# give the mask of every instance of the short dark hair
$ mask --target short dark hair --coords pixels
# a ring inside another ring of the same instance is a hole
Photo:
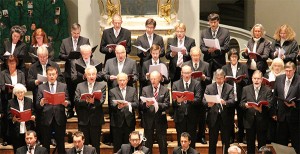
[[[6,61],[7,66],[8,64],[8,63],[12,62],[16,62],[16,65],[18,65],[19,61],[17,57],[13,55],[10,55]]]
[[[50,66],[49,67],[48,66],[46,70],[47,74],[49,70],[50,71],[55,70],[56,72],[57,73],[58,73],[58,69],[56,67]]]
[[[34,134],[33,135],[35,136],[33,137],[37,137],[37,135],[35,131],[33,130],[28,130],[27,132],[26,130],[26,135]]]
[[[140,140],[140,135],[139,131],[132,131],[129,135],[129,139],[131,139],[131,135],[138,135]]]
[[[187,132],[183,132],[182,134],[181,132],[181,137],[187,137],[189,141],[191,141],[191,137],[189,133]]]
[[[78,131],[76,132],[72,135],[73,139],[75,137],[81,137],[83,141],[85,138],[85,137],[83,133],[84,132]]]
[[[153,25],[155,29],[156,25],[156,21],[154,19],[150,18],[146,20],[145,25],[145,26],[149,25]]]
[[[80,24],[76,23],[73,23],[71,27],[71,30],[77,30],[77,29],[81,30],[81,28]]]
[[[296,70],[296,66],[294,62],[289,61],[289,62],[286,63],[284,67],[285,68],[293,68],[291,69]]]
[[[209,14],[207,19],[209,20],[207,21],[211,21],[215,20],[219,21],[220,19],[219,15],[216,13],[212,13],[210,14]]]
[[[236,48],[231,48],[229,52],[228,53],[228,59],[230,62],[230,58],[232,55],[236,55],[238,57],[238,61],[240,57],[239,55],[239,51],[236,50]]]

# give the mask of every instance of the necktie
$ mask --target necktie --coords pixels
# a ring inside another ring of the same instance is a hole
[[[155,60],[154,65],[157,65],[157,62]]]
[[[217,86],[218,91],[218,95],[220,96],[221,99],[222,91],[222,87],[221,86]],[[218,108],[218,112],[221,113],[222,109],[222,104],[219,103],[217,104]]]
[[[46,65],[42,65],[43,73],[43,74],[41,75],[46,76]]]
[[[255,96],[256,100],[257,100],[259,92],[259,89],[257,88],[255,88]]]
[[[74,39],[74,40],[73,44],[74,42],[73,46],[75,52],[77,49],[77,41],[78,43],[77,39]]]
[[[188,82],[186,82],[185,87],[186,92],[187,91],[189,87]]]
[[[291,83],[290,80],[287,80],[285,84],[284,91],[284,97],[286,98],[289,90],[290,84]]]
[[[86,59],[85,63],[87,67],[89,64],[90,64],[88,59],[87,61]]]
[[[155,91],[154,89],[154,95],[155,99],[157,99],[158,93],[158,87],[154,87]]]
[[[51,84],[50,91],[52,94],[55,93],[54,86],[53,82],[52,84],[51,82],[50,86]]]
[[[115,32],[115,37],[117,38],[119,34],[119,31],[117,29]]]
[[[29,146],[28,151],[29,154],[33,153],[32,152],[33,147],[31,146]]]
[[[216,37],[216,31],[213,31],[213,39],[217,38]]]
[[[126,92],[124,87],[122,90],[121,88],[121,91],[124,101],[126,96],[125,92]]]
[[[89,90],[90,95],[91,94],[93,89],[93,87],[92,83],[90,83],[88,84]]]
[[[118,62],[118,72],[121,73],[123,68],[123,62]]]
[[[182,154],[187,154],[187,151],[184,151],[182,148]]]
[[[194,66],[195,70],[199,69],[198,68],[198,63],[195,63]]]
[[[150,34],[148,37],[149,46],[151,47],[152,45],[152,36]]]
[[[183,39],[179,40],[179,46],[182,46],[183,44],[183,40],[181,40]]]
[[[79,150],[75,152],[77,153],[75,154],[80,154],[81,152],[81,150]]]

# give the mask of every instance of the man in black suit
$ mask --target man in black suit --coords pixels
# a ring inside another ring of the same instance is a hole
[[[29,90],[31,90],[33,94],[33,102],[35,103],[37,102],[37,98],[38,86],[44,82],[38,80],[37,75],[38,77],[38,74],[45,76],[46,76],[46,69],[51,66],[56,68],[58,72],[58,75],[57,80],[60,82],[64,82],[64,78],[61,72],[58,64],[48,59],[48,51],[46,47],[39,47],[37,50],[38,61],[35,62],[29,69],[27,79],[27,84],[26,84]],[[41,132],[42,129],[40,127],[41,117],[40,119],[41,114],[39,110],[36,110],[36,128],[37,135],[39,139],[42,139]],[[36,105],[34,105],[35,110],[36,109]]]
[[[143,143],[143,139],[139,132],[138,131],[134,131],[129,134],[129,144],[122,144],[121,148],[120,149],[117,153],[118,154],[133,154],[137,153],[150,154],[150,150],[141,143]]]
[[[80,72],[77,68],[76,65],[79,65],[85,68],[89,65],[95,66],[100,64],[100,63],[97,59],[93,58],[92,57],[92,49],[90,45],[84,44],[86,45],[81,45],[80,48],[81,57],[78,59],[72,61],[71,64],[71,78],[74,85],[74,81],[76,83],[80,83],[84,81],[85,81],[85,79],[84,72]],[[97,74],[97,81],[101,81],[101,75],[102,68]]]
[[[150,80],[149,79],[149,75],[150,75],[149,71],[150,65],[154,65],[161,64],[167,65],[165,63],[160,60],[160,57],[159,59],[161,49],[159,45],[155,44],[153,44],[150,49],[151,59],[148,60],[144,62],[143,66],[142,64],[142,69],[140,75],[140,86],[141,90],[139,91],[142,91],[142,88],[151,84]],[[162,79],[161,84],[168,84],[170,82],[169,78],[167,78],[164,76],[162,76]]]
[[[37,146],[36,140],[37,142],[37,136],[36,132],[32,130],[28,130],[25,134],[25,136],[26,146],[23,146],[17,149],[16,154],[24,154],[31,153],[40,154],[44,154],[48,153],[46,148],[42,147],[38,145]]]
[[[109,100],[111,112],[111,120],[110,124],[113,132],[113,138],[114,152],[116,152],[120,149],[122,144],[124,144],[128,143],[130,131],[131,133],[135,128],[135,111],[138,107],[138,99],[136,91],[136,89],[127,85],[128,81],[128,77],[127,74],[123,73],[119,73],[117,76],[118,87],[116,87],[110,90],[109,95]]]
[[[72,80],[71,79],[71,62],[74,60],[68,58],[70,53],[73,52],[78,52],[80,51],[79,47],[82,45],[87,44],[89,45],[89,39],[84,37],[80,36],[81,28],[80,24],[76,23],[73,23],[71,27],[71,37],[66,38],[62,40],[62,43],[60,47],[60,52],[59,56],[60,60],[65,61],[65,68],[64,75],[67,86],[70,99],[71,103],[70,109],[68,111],[67,117],[70,118],[74,115],[73,109],[74,105],[74,98],[75,94],[76,84],[73,84]]]
[[[103,72],[104,79],[107,83],[108,85],[108,89],[111,89],[117,86],[117,80],[116,82],[117,76],[118,74],[122,72],[125,73],[130,76],[129,78],[128,84],[129,86],[133,86],[133,82],[134,84],[138,79],[138,77],[136,63],[134,60],[127,57],[126,56],[126,52],[125,47],[121,45],[117,45],[116,49],[114,52],[116,53],[116,57],[108,60]]]
[[[121,42],[122,41],[126,40],[126,46],[123,46],[126,48],[126,52],[128,55],[131,51],[131,33],[129,30],[122,27],[121,26],[122,22],[122,18],[119,14],[115,14],[113,17],[112,21],[113,27],[105,30],[103,32],[101,41],[100,46],[100,52],[106,55],[105,56],[104,64],[106,64],[106,61],[109,59],[116,57],[114,48],[111,48],[105,47],[109,44],[117,44]]]
[[[187,100],[187,97],[183,95],[183,96],[175,98],[173,98],[172,106],[174,110],[174,120],[176,128],[178,143],[179,146],[181,142],[180,139],[179,141],[181,133],[185,132],[189,133],[192,137],[191,138],[191,147],[195,148],[196,138],[197,125],[200,117],[199,117],[197,113],[199,110],[201,102],[201,93],[202,91],[200,83],[196,80],[191,78],[192,70],[190,66],[186,65],[185,64],[182,68],[181,73],[182,78],[179,80],[173,83],[172,88],[172,92],[177,91],[188,91],[193,92],[194,96],[194,100],[193,101]]]
[[[78,118],[78,130],[82,132],[83,132],[84,136],[85,136],[85,140],[84,144],[86,145],[90,144],[94,147],[96,148],[97,153],[100,153],[100,140],[101,134],[102,124],[104,124],[104,115],[102,107],[106,97],[106,85],[102,83],[98,82],[96,82],[97,71],[95,67],[90,65],[88,65],[85,70],[85,74],[87,81],[78,84],[75,93],[75,107]],[[101,91],[102,93],[101,98],[89,97],[88,96],[85,100],[81,99],[81,95],[87,93],[91,94],[96,91]]]
[[[234,93],[233,86],[230,85],[224,82],[225,80],[225,72],[221,69],[217,69],[215,74],[215,78],[216,82],[209,85],[207,87],[204,94],[209,95],[219,95],[220,99],[220,102],[211,102],[207,101],[204,96],[203,101],[204,105],[208,107],[209,109],[207,118],[209,130],[209,153],[211,154],[215,154],[216,152],[216,145],[218,140],[219,132],[220,130],[221,132],[221,136],[223,148],[225,153],[227,153],[227,149],[228,149],[230,144],[229,142],[230,130],[232,123],[229,110],[233,107],[234,103]]]
[[[213,73],[224,65],[226,64],[225,55],[229,50],[230,35],[228,30],[224,28],[219,26],[219,23],[220,19],[218,14],[214,13],[213,13],[208,16],[208,19],[210,27],[206,29],[201,32],[201,43],[200,48],[204,55],[204,61],[208,62],[210,65],[210,71],[211,75],[209,76],[213,77]],[[206,46],[204,42],[204,39],[218,39],[220,46],[221,49],[214,48]]]
[[[196,46],[195,41],[193,38],[188,37],[185,35],[186,31],[186,26],[182,23],[180,23],[175,26],[175,31],[176,35],[174,38],[168,39],[167,44],[167,50],[166,55],[165,55],[168,60],[170,60],[169,66],[170,74],[171,83],[172,83],[180,79],[181,68],[183,63],[190,60],[191,59],[189,53],[191,48],[195,46]],[[172,51],[170,47],[170,45],[177,47],[181,47],[181,51],[180,52]]]
[[[277,143],[287,146],[290,138],[292,145],[297,153],[300,153],[300,136],[299,132],[300,126],[299,128],[300,118],[300,106],[299,101],[300,97],[299,93],[300,89],[300,76],[295,73],[296,67],[293,62],[287,62],[285,65],[285,74],[280,76],[276,77],[274,88],[274,97],[273,97],[271,114],[273,119],[277,121]],[[292,102],[288,100],[294,99]]]
[[[243,121],[245,130],[246,128],[247,148],[247,152],[251,154],[255,154],[255,145],[256,135],[257,137],[258,145],[258,149],[266,145],[267,136],[267,132],[269,117],[269,105],[251,106],[250,107],[249,102],[253,102],[258,103],[261,101],[266,101],[270,102],[272,98],[272,93],[270,88],[266,86],[261,84],[262,82],[262,78],[263,76],[261,71],[257,70],[253,73],[252,80],[253,84],[247,86],[243,88],[242,96],[240,105],[244,110],[244,117]]]
[[[83,132],[79,131],[78,131],[73,134],[73,141],[74,147],[71,148],[65,153],[70,154],[97,154],[95,147],[89,146],[84,144],[86,143],[85,140],[85,136]],[[99,152],[98,154],[100,154]]]
[[[151,85],[147,86],[142,89],[142,96],[149,98],[154,97],[155,101],[140,102],[140,109],[141,109],[143,113],[142,118],[142,125],[144,129],[145,136],[147,140],[145,144],[146,147],[150,149],[151,153],[152,152],[153,142],[154,128],[156,133],[160,153],[168,153],[167,150],[167,143],[166,139],[167,127],[167,121],[166,112],[170,105],[170,97],[168,88],[167,88],[160,84],[161,79],[161,75],[159,72],[155,71],[150,74],[150,77]]]
[[[70,104],[68,100],[68,96],[66,84],[57,81],[58,74],[58,70],[54,67],[49,66],[47,69],[47,77],[48,81],[45,83],[40,85],[39,84],[36,104],[37,110],[39,110],[41,114],[40,120],[41,124],[42,144],[48,151],[49,154],[50,152],[50,145],[51,133],[53,129],[55,133],[54,137],[56,138],[58,154],[59,153],[65,153],[65,149],[64,138],[66,129],[66,125],[67,119],[65,113],[65,108]],[[65,94],[65,101],[61,102],[57,102],[62,104],[56,105],[51,104],[56,102],[49,102],[45,97],[44,99],[44,91],[47,91],[53,94],[60,92],[64,92]]]
[[[232,48],[228,53],[228,59],[230,63],[223,66],[222,68],[226,75],[226,76],[230,76],[235,78],[242,75],[246,75],[246,77],[235,81],[236,80],[229,79],[225,82],[233,86],[234,86],[235,104],[231,111],[231,116],[232,124],[234,124],[235,108],[237,112],[238,122],[238,142],[241,143],[243,142],[244,134],[243,116],[243,112],[244,112],[240,106],[240,104],[242,93],[242,88],[248,84],[248,69],[246,65],[239,62],[238,63],[239,57],[239,52],[234,48]],[[230,139],[232,144],[235,138],[234,125],[232,125]]]
[[[210,75],[209,64],[206,62],[201,60],[201,54],[202,54],[199,47],[192,47],[190,51],[191,60],[184,63],[183,65],[187,65],[191,67],[193,72],[199,71],[202,72],[202,76],[194,79],[197,79],[201,84],[202,91],[201,92],[201,96],[203,96],[205,90],[207,85],[211,84],[212,81]],[[205,144],[207,144],[205,137],[206,123],[206,107],[202,106],[201,105],[197,112],[199,119],[200,117],[199,123],[199,127],[197,135],[197,137],[200,141],[200,143]]]
[[[163,57],[165,55],[164,46],[164,42],[162,37],[161,36],[154,33],[154,30],[156,26],[156,22],[154,19],[150,18],[145,22],[146,32],[146,33],[138,37],[136,41],[136,45],[139,46],[140,46],[145,49],[150,49],[154,43],[160,46],[159,57]],[[150,59],[151,59],[151,53],[148,51],[150,50],[144,51],[138,49],[138,51],[137,55],[140,59],[140,67],[142,67],[144,62]]]
[[[190,147],[191,142],[192,138],[191,140],[191,136],[190,134],[186,132],[182,132],[180,136],[180,140],[181,146],[179,146],[175,148],[174,147],[173,154],[199,154],[199,152],[197,152],[194,148]]]

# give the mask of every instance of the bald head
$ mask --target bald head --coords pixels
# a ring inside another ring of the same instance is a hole
[[[159,84],[161,79],[161,75],[158,71],[154,71],[150,73],[150,80],[153,87],[157,87]]]

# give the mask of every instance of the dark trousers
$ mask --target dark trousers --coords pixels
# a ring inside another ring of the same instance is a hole
[[[205,138],[206,122],[206,112],[207,114],[206,109],[203,105],[203,108],[202,105],[200,109],[199,107],[199,115],[198,113],[199,118],[198,129],[197,138]]]
[[[67,84],[67,88],[69,96],[70,104],[68,107],[68,111],[69,113],[73,113],[74,105],[75,105],[74,101],[75,93],[77,86],[77,84],[73,84],[75,83],[70,79],[72,78],[65,78],[66,84]]]
[[[148,149],[149,147],[150,153],[152,153],[153,143],[154,129],[155,128],[157,138],[157,141],[159,146],[159,150],[161,154],[166,154],[168,153],[167,146],[166,136],[167,130],[158,126],[153,126],[154,128],[150,129],[146,129],[145,127],[144,131],[144,135],[147,140],[145,144],[145,145]]]
[[[177,135],[178,146],[182,145],[181,144],[180,140],[181,134],[181,133],[186,132],[188,132],[190,134],[191,138],[191,142],[190,146],[193,148],[195,148],[196,138],[197,122],[191,122],[195,120],[196,119],[189,119],[186,115],[183,120],[181,122],[175,123]]]
[[[112,126],[113,135],[113,139],[114,153],[115,153],[120,149],[122,144],[126,144],[129,143],[129,135],[133,130],[134,132],[134,125],[133,127],[131,126],[132,127],[127,126],[126,122],[124,121],[123,125],[121,126],[123,127],[114,127]]]
[[[243,119],[244,113],[243,109],[239,106],[239,102],[235,102],[235,104],[234,108],[230,108],[229,111],[231,116],[231,120],[232,122],[230,138],[235,139],[235,127],[234,123],[235,121],[234,119],[235,115],[235,111],[237,111],[238,125],[237,124],[238,129],[237,136],[238,134],[237,138],[240,143],[242,142],[245,134],[244,135],[244,130]]]
[[[247,153],[250,154],[255,154],[255,142],[257,136],[258,145],[258,149],[266,145],[267,137],[267,128],[263,129],[259,127],[258,126],[257,121],[255,116],[252,127],[248,129],[248,128],[246,129],[247,147]]]
[[[26,145],[25,138],[25,134],[13,133],[11,137],[12,137],[12,142],[14,153],[16,153],[16,151],[18,148]]]
[[[58,125],[56,122],[55,118],[53,118],[53,119],[50,126],[45,125],[41,125],[41,129],[42,129],[41,133],[43,137],[42,139],[43,147],[45,147],[48,151],[49,154],[50,152],[50,145],[52,133],[52,132],[54,129],[55,133],[54,137],[57,143],[56,149],[57,147],[57,152],[60,154],[64,154],[65,152],[65,147],[64,140],[66,128],[66,125]]]
[[[291,142],[293,147],[297,153],[300,153],[300,134],[299,122],[293,122],[295,123],[289,122],[287,122],[286,120],[282,122],[278,122],[277,133],[277,143],[288,146],[289,140],[290,138],[291,140]]]
[[[209,128],[209,154],[216,154],[216,145],[218,140],[219,132],[220,130],[221,132],[221,136],[223,148],[224,148],[225,145],[224,153],[226,154],[228,153],[228,149],[230,144],[229,138],[230,134],[229,124],[224,125],[222,119],[221,115],[219,114],[218,113],[218,117],[214,126]]]
[[[88,125],[78,125],[78,130],[83,132],[84,136],[85,136],[85,140],[84,144],[86,145],[90,145],[89,144],[96,148],[96,152],[99,154],[100,154],[100,145],[101,131],[102,127],[101,125],[99,126],[93,126],[89,123]]]

